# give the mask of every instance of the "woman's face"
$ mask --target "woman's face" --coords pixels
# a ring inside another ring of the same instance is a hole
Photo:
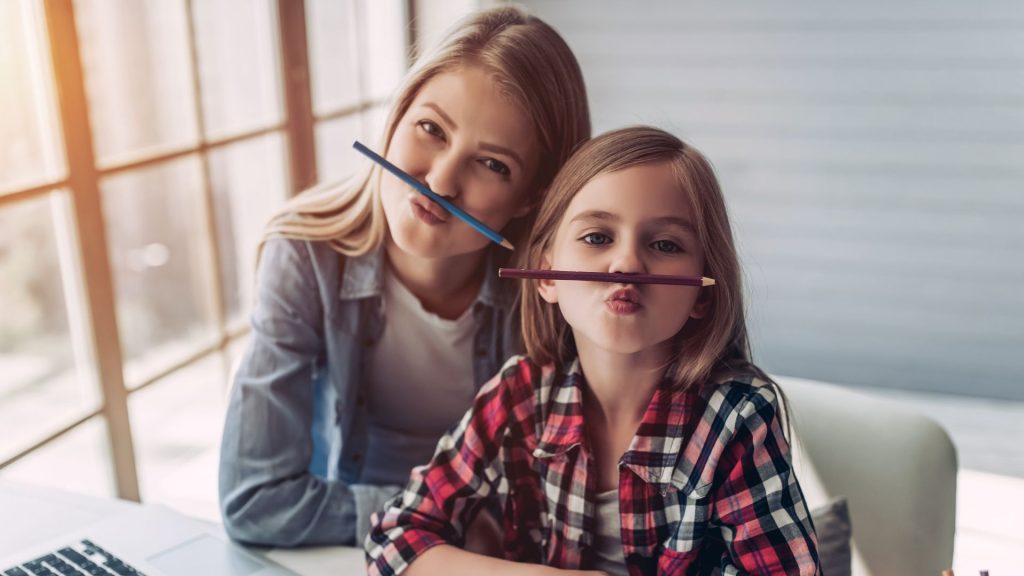
[[[425,83],[396,127],[385,158],[492,229],[500,231],[511,219],[528,213],[529,187],[535,176],[540,154],[532,124],[526,113],[499,90],[491,74],[478,67],[468,66],[437,75]],[[491,242],[475,229],[390,174],[382,174],[380,183],[382,202],[392,242],[407,253],[425,258],[444,258],[479,251]]]

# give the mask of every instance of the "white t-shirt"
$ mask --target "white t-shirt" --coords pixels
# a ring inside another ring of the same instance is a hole
[[[594,535],[595,569],[604,571],[611,576],[628,576],[621,536],[621,522],[618,489],[614,489],[597,495],[596,531]]]
[[[416,296],[393,275],[388,266],[383,272],[383,302],[386,321],[382,336],[370,353],[368,374],[369,442],[361,482],[371,483],[404,484],[408,478],[409,469],[396,470],[394,454],[419,453],[423,464],[429,460],[441,435],[460,420],[471,405],[475,394],[472,347],[476,326],[472,305],[456,320],[447,320],[425,310]]]

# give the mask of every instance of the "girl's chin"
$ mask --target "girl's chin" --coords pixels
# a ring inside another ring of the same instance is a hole
[[[651,354],[657,348],[666,344],[666,341],[652,341],[648,334],[615,332],[607,331],[587,338],[594,349],[602,353],[620,356],[627,356],[639,354]]]

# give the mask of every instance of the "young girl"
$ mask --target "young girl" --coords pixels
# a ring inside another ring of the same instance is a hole
[[[783,432],[780,392],[750,360],[741,297],[740,272],[723,199],[712,169],[700,153],[669,134],[652,128],[631,128],[605,134],[583,146],[560,172],[541,208],[525,251],[525,267],[575,271],[711,277],[717,284],[705,288],[647,284],[531,280],[523,290],[522,317],[527,356],[514,357],[482,391],[460,425],[441,440],[431,464],[416,468],[404,493],[376,516],[367,545],[370,574],[556,574],[564,570],[593,569],[609,574],[818,574],[815,533],[791,466],[789,446]],[[496,499],[503,502],[504,561],[461,551],[467,524],[482,507]]]
[[[495,269],[507,252],[402,182],[366,161],[366,173],[340,185],[329,185],[298,195],[269,225],[262,248],[251,337],[231,393],[220,459],[220,497],[225,526],[234,539],[277,546],[362,543],[368,529],[369,515],[400,490],[413,466],[428,461],[439,438],[471,405],[476,392],[508,356],[522,350],[517,314],[508,311],[516,299],[516,287],[496,282]],[[580,67],[562,38],[544,22],[506,6],[481,12],[460,23],[435,51],[423,54],[397,93],[379,151],[393,163],[516,244],[548,185],[575,146],[589,137],[589,114]]]

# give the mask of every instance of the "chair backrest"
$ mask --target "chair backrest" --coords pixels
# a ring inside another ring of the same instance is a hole
[[[955,526],[957,463],[955,448],[946,432],[931,419],[873,397],[831,384],[789,377],[778,377],[778,381],[789,401],[794,438],[794,466],[810,508],[814,509],[836,496],[845,496],[848,500],[853,536],[853,576],[936,575],[952,566]]]

